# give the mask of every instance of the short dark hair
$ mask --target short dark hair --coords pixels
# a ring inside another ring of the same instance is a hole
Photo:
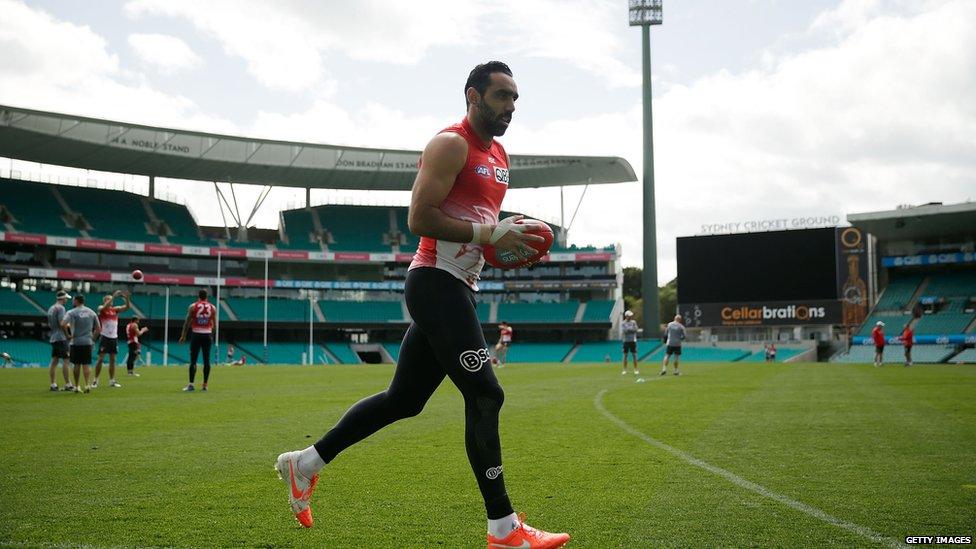
[[[492,73],[500,72],[512,77],[514,75],[508,65],[500,61],[489,61],[475,66],[469,74],[463,90],[465,98],[466,108],[469,104],[467,98],[467,89],[474,87],[482,97],[490,83],[490,77]]]
[[[73,299],[79,303],[85,303],[85,299],[84,295],[76,294]]]
[[[205,289],[200,289],[198,293],[198,298],[202,300],[207,299],[208,295],[208,291]]]

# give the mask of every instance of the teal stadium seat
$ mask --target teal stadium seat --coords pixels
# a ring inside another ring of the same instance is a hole
[[[308,342],[268,342],[268,355],[266,363],[264,356],[264,346],[262,341],[240,341],[233,343],[236,347],[249,355],[249,363],[254,360],[268,364],[285,365],[302,364],[303,354],[307,357],[309,350]],[[312,349],[315,364],[327,364],[331,363],[321,346],[313,342]]]
[[[315,228],[314,223],[309,210],[302,208],[303,209],[290,210],[282,212],[281,220],[283,227],[287,242],[279,241],[277,245],[283,249],[312,250],[320,251],[321,247],[318,241],[314,238]]]
[[[910,275],[892,278],[888,285],[883,292],[875,308],[876,311],[902,311],[906,309],[909,301],[918,288],[924,278],[920,275]]]
[[[939,313],[923,315],[918,321],[915,326],[915,333],[919,335],[938,335],[961,334],[974,318],[974,314],[945,312],[939,312]]]
[[[210,245],[212,241],[200,239],[198,227],[187,207],[180,204],[159,200],[151,200],[151,206],[157,218],[166,223],[172,233],[167,238],[170,243],[197,246]]]
[[[742,349],[718,347],[693,347],[685,345],[682,348],[681,362],[730,362],[742,360],[753,353],[747,349]],[[662,362],[666,349],[662,346],[649,355],[645,360],[652,362]]]
[[[976,297],[976,272],[949,272],[932,275],[928,285],[924,291],[924,295],[929,295],[948,298],[953,297]]]
[[[408,222],[408,208],[394,208],[397,224],[397,228],[404,236],[404,243],[399,244],[401,253],[411,253],[415,252],[419,245],[420,238],[410,232]]]
[[[352,349],[348,343],[326,343],[325,346],[342,364],[360,364],[361,362],[357,353]]]
[[[950,361],[956,363],[976,363],[976,348],[969,348],[971,349],[966,349],[957,355],[953,357]]]
[[[622,341],[618,340],[613,341],[593,342],[580,343],[570,362],[574,363],[605,362],[608,354],[612,363],[618,363],[622,362]],[[637,345],[638,357],[641,358],[653,352],[661,345],[661,341],[657,339],[651,339],[649,340],[639,340]]]
[[[51,358],[51,347],[48,342],[39,340],[23,339],[0,339],[0,352],[5,352],[10,355],[15,367],[32,367],[49,366]]]
[[[776,358],[776,362],[783,362],[805,351],[804,349],[782,348],[777,348]],[[744,358],[740,362],[765,362],[765,350],[759,350]]]
[[[320,221],[324,229],[330,233],[334,242],[327,245],[330,251],[392,252],[391,246],[384,243],[383,237],[390,232],[389,208],[362,206],[341,206],[329,205],[317,207]]]
[[[943,361],[954,352],[954,347],[946,345],[914,345],[912,352],[913,363],[939,363]],[[851,347],[849,352],[840,354],[832,358],[830,362],[845,363],[873,363],[875,350],[873,345],[857,345]],[[904,363],[904,348],[900,345],[886,345],[883,355],[884,363]]]
[[[16,231],[20,232],[60,236],[80,237],[79,230],[67,226],[62,216],[66,213],[56,200],[51,185],[6,179],[0,179],[0,186],[2,190],[0,194],[0,205],[6,207],[15,219],[13,226]]]
[[[60,186],[59,191],[71,210],[81,214],[91,227],[87,231],[92,238],[140,242],[159,242],[158,237],[148,233],[147,226],[149,219],[141,201],[142,197],[128,192],[70,186]]]
[[[476,306],[476,310],[478,317],[479,321],[484,324],[490,322],[490,303],[484,302],[478,302]]]
[[[404,322],[401,301],[356,301],[320,300],[318,303],[326,321],[334,323],[351,322],[361,323],[374,322]]]
[[[571,323],[575,320],[575,316],[579,305],[579,301],[571,300],[566,302],[550,303],[500,303],[498,311],[498,321],[505,321],[515,325],[519,323]]]
[[[138,294],[132,296],[132,303],[143,313],[144,318],[155,319],[163,319],[166,309],[166,300],[165,295],[142,295]],[[189,306],[197,300],[196,296],[186,296],[170,295],[168,319],[185,319]]]
[[[507,358],[507,362],[517,363],[534,362],[561,362],[573,347],[572,343],[513,343],[508,352]]]
[[[268,298],[268,322],[309,322],[309,301],[302,299]],[[224,299],[240,321],[263,321],[264,315],[264,298],[244,298],[236,297]]]
[[[394,362],[398,362],[401,343],[397,342],[398,343],[383,343],[382,345],[387,352],[392,358]]]
[[[17,315],[42,316],[44,313],[38,307],[33,305],[25,296],[8,288],[0,288],[0,314]],[[51,304],[54,304],[52,299]]]
[[[610,322],[610,315],[615,303],[613,300],[590,300],[587,304],[582,317],[582,322]]]

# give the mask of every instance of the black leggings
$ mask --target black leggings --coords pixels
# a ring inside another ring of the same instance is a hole
[[[212,342],[211,335],[206,333],[195,333],[191,333],[190,344],[190,353],[189,382],[193,383],[195,378],[198,357],[202,350],[204,369],[204,383],[208,382],[211,369],[210,354]]]
[[[411,270],[406,279],[405,300],[413,322],[409,327],[403,340],[394,376],[387,390],[366,398],[353,405],[330,431],[314,444],[324,462],[330,462],[343,450],[393,422],[419,414],[446,374],[458,388],[464,397],[466,425],[465,441],[468,458],[478,483],[490,519],[501,518],[513,512],[504,484],[498,428],[499,412],[505,396],[492,370],[488,348],[477,315],[474,294],[464,283],[443,270],[426,267]]]
[[[132,372],[134,369],[135,361],[140,352],[139,343],[128,343],[128,352],[127,359],[126,363],[128,372]]]

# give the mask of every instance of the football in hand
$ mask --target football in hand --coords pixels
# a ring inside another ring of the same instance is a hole
[[[497,250],[494,246],[489,244],[484,246],[484,256],[486,263],[494,267],[505,269],[512,269],[525,266],[536,262],[548,253],[553,243],[554,237],[552,229],[544,222],[532,219],[523,219],[515,222],[526,227],[525,233],[544,237],[544,242],[533,242],[526,244],[535,251],[527,258],[510,252]]]

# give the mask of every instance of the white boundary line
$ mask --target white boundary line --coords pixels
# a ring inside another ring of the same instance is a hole
[[[872,541],[896,548],[909,547],[895,539],[883,535],[863,526],[834,517],[819,509],[776,492],[741,477],[729,471],[708,463],[690,454],[651,437],[632,427],[608,411],[603,404],[603,398],[608,389],[603,389],[595,397],[594,406],[608,419],[626,432],[654,447],[674,455],[689,464],[721,477],[738,486],[772,500],[776,501],[828,524],[844,529]]]

